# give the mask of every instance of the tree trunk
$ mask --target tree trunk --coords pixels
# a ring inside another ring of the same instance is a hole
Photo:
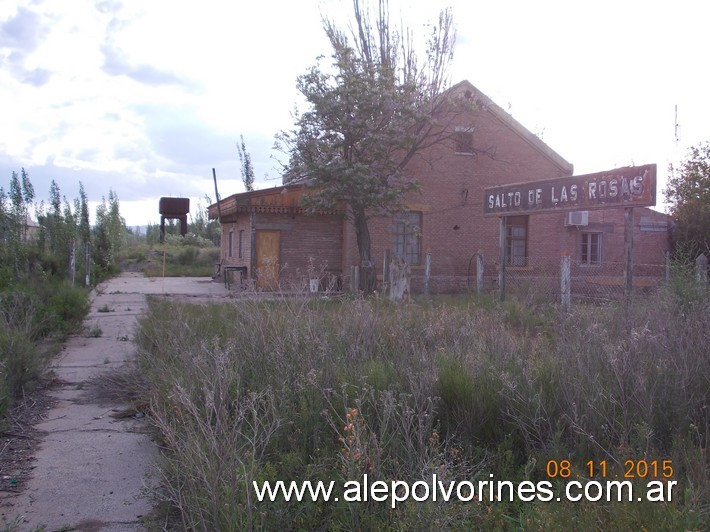
[[[360,260],[360,278],[359,289],[366,295],[374,292],[376,287],[376,280],[374,264],[371,255],[371,242],[367,217],[364,209],[360,208],[357,209],[353,208],[353,218]]]

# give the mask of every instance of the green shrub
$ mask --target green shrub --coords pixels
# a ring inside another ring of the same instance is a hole
[[[22,284],[15,282],[12,289],[0,293],[0,415],[5,414],[5,409],[12,405],[15,398],[29,388],[43,372],[49,354],[47,345],[42,345],[43,339],[50,336],[57,340],[61,340],[78,328],[89,309],[88,294],[85,289],[72,287],[68,282],[48,279],[36,278]]]
[[[181,265],[191,265],[195,263],[197,258],[199,254],[199,249],[191,246],[185,246],[178,254],[177,259],[177,263]]]
[[[77,287],[73,287],[68,282],[55,284],[49,297],[48,303],[51,313],[58,318],[57,329],[63,333],[67,334],[75,330],[80,326],[90,307],[87,291],[83,288]]]
[[[44,363],[43,357],[39,355],[31,339],[21,331],[5,329],[0,331],[0,359],[4,376],[6,394],[13,398],[20,394],[24,387],[39,375]]]
[[[45,367],[47,359],[36,347],[34,343],[24,331],[9,328],[5,325],[0,324],[0,417],[5,415],[7,409],[12,406],[16,398],[22,396],[25,391],[29,391],[32,385],[41,374]]]
[[[148,260],[144,267],[145,275],[151,277],[167,276],[174,277],[186,276],[207,277],[214,275],[214,264],[219,260],[220,250],[214,246],[204,247],[188,244],[180,237],[174,237],[169,244],[162,245],[160,249],[151,251],[146,254]]]

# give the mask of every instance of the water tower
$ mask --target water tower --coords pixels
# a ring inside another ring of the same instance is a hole
[[[184,237],[187,233],[187,215],[189,212],[189,198],[174,198],[162,197],[159,201],[159,212],[161,216],[161,234],[160,241],[163,242],[165,233],[165,219],[180,219],[180,234]]]

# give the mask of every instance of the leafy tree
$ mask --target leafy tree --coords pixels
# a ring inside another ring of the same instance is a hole
[[[29,208],[33,201],[35,194],[34,189],[29,179],[29,175],[23,167],[21,170],[21,184],[23,205],[22,214],[22,222],[24,230],[23,233],[23,239],[26,239],[28,234],[28,219],[30,215]]]
[[[670,213],[675,221],[673,235],[675,247],[694,257],[702,253],[710,257],[710,142],[706,142],[690,148],[686,159],[681,162],[679,167],[670,166],[670,175],[665,192],[666,199],[671,205]]]
[[[95,262],[104,273],[108,273],[116,267],[116,259],[123,246],[126,236],[126,222],[120,214],[120,208],[118,196],[114,191],[110,189],[107,202],[106,198],[102,196],[102,203],[96,207],[96,224],[94,230],[94,245],[92,249],[92,256]]]
[[[195,215],[190,214],[189,232],[197,236],[208,240],[218,247],[221,236],[221,230],[219,221],[215,220],[209,220],[207,207],[213,202],[209,196],[205,194],[204,199],[206,203],[204,204],[198,200]]]
[[[87,245],[91,245],[91,229],[89,215],[88,198],[82,182],[80,180],[79,185],[79,197],[73,199],[74,213],[74,220],[75,224],[74,233],[77,240],[75,248],[75,264],[77,277],[87,279],[87,266],[90,270],[90,263],[87,265],[86,257],[87,251]]]
[[[50,184],[49,197],[49,201],[51,209],[51,214],[52,214],[58,217],[61,215],[61,196],[59,187],[55,180],[52,180]]]
[[[3,187],[0,187],[0,243],[4,243],[7,237],[6,234],[7,228],[10,222],[10,214],[8,209],[7,200],[7,196],[5,192]]]
[[[380,0],[375,16],[361,0],[354,0],[354,23],[349,33],[339,29],[333,21],[325,18],[323,27],[332,47],[331,64],[323,64],[324,59],[297,80],[297,88],[307,101],[308,110],[296,116],[295,129],[277,135],[279,146],[290,156],[285,169],[285,181],[305,183],[312,188],[305,202],[311,211],[347,206],[348,218],[354,225],[361,264],[361,289],[368,293],[374,289],[375,279],[368,222],[371,218],[402,210],[406,193],[418,189],[418,183],[407,177],[405,169],[410,160],[423,150],[448,138],[447,124],[456,108],[445,91],[448,84],[448,68],[452,58],[455,38],[451,11],[443,11],[429,36],[423,60],[415,53],[413,33],[406,29],[397,30],[390,24],[387,0]]]
[[[7,266],[11,266],[15,276],[22,275],[27,256],[27,250],[23,243],[27,240],[29,208],[34,197],[34,190],[27,173],[23,167],[19,176],[14,170],[11,176],[9,190],[7,194],[0,188],[0,221],[2,221],[2,238],[4,242],[5,257],[3,257],[3,263]]]
[[[13,219],[9,208],[8,197],[3,187],[0,187],[0,273],[7,267],[9,244],[12,234],[12,227]]]
[[[7,256],[16,274],[18,273],[21,237],[22,217],[22,200],[21,187],[17,173],[13,171],[7,196],[7,215],[6,213],[7,224],[6,228]]]
[[[34,198],[35,194],[34,189],[29,179],[29,175],[23,167],[21,170],[22,192],[23,196],[23,200],[26,206],[29,206],[32,202]]]
[[[254,190],[254,184],[255,176],[250,154],[247,152],[243,135],[240,135],[241,143],[237,143],[237,149],[241,166],[241,173],[246,192]]]
[[[90,236],[91,230],[89,216],[88,199],[82,182],[79,182],[79,198],[75,199],[75,211],[78,216],[78,229],[79,235],[83,243],[85,244],[90,242]]]
[[[73,241],[76,235],[76,221],[75,216],[66,197],[62,197],[58,184],[53,179],[50,184],[49,197],[49,208],[46,213],[43,201],[37,210],[37,216],[41,229],[40,237],[38,243],[39,251],[44,255],[42,260],[44,269],[54,274],[64,275],[68,272],[70,264],[70,252]]]
[[[16,217],[18,221],[22,214],[24,207],[24,202],[21,184],[18,174],[13,171],[10,183],[9,193],[9,197],[11,204],[12,213]]]

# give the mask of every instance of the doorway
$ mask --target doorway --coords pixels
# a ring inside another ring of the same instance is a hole
[[[255,239],[255,251],[256,285],[258,289],[272,291],[277,289],[279,284],[279,277],[280,265],[279,261],[280,253],[280,231],[276,230],[256,230]]]

